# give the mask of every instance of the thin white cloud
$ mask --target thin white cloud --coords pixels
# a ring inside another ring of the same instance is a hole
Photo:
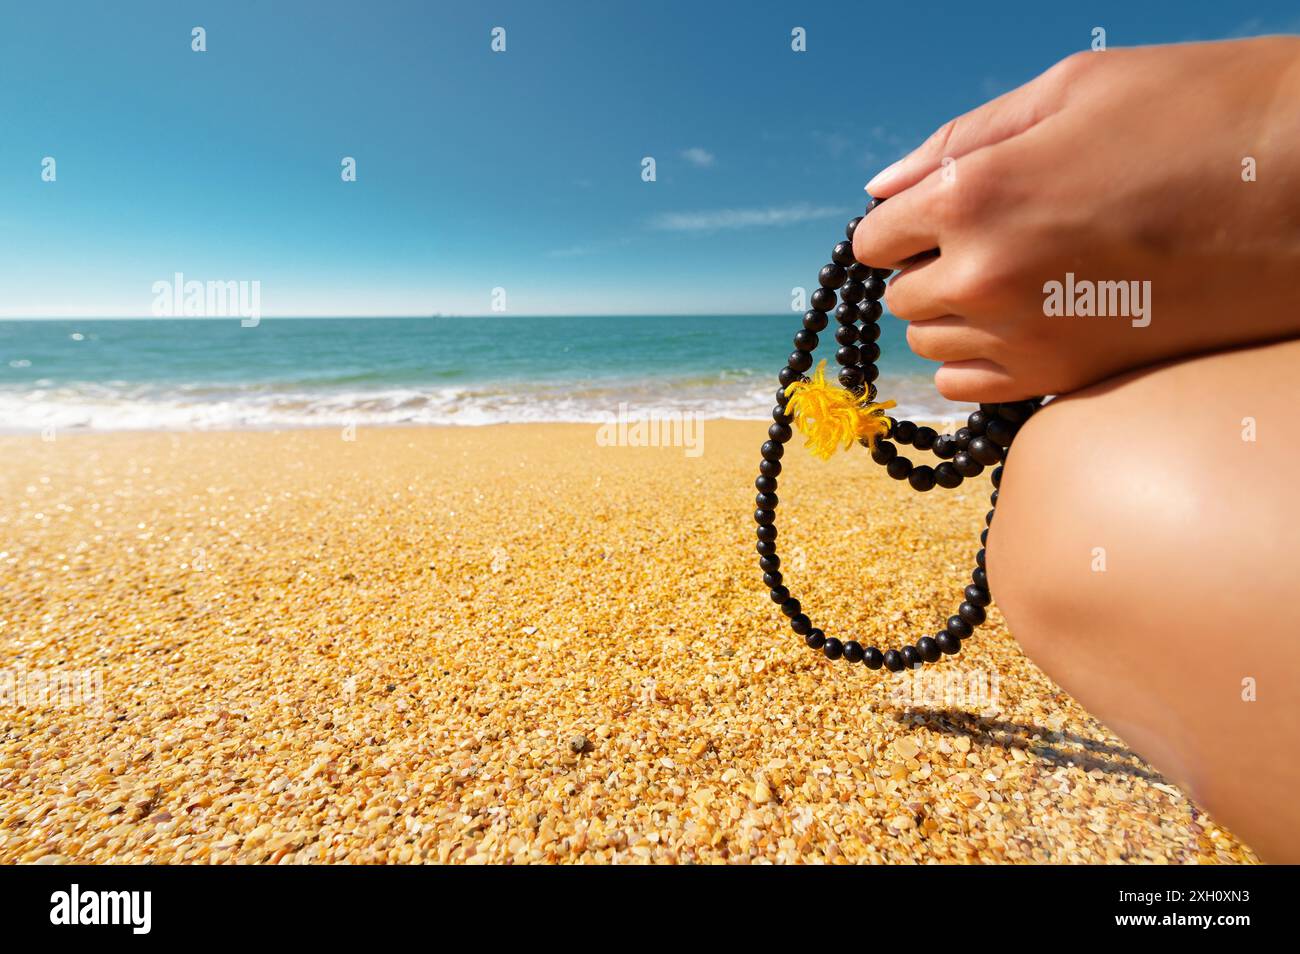
[[[1225,38],[1232,39],[1281,34],[1286,35],[1300,33],[1300,16],[1290,16],[1271,21],[1256,17],[1250,18],[1225,34]]]
[[[713,154],[701,147],[692,147],[682,151],[681,155],[686,161],[699,168],[708,168],[715,164],[716,158]]]
[[[827,206],[814,206],[804,203],[775,207],[743,209],[729,209],[708,211],[663,213],[651,219],[651,227],[658,230],[684,232],[700,232],[759,227],[777,227],[837,217],[843,214],[843,209]]]

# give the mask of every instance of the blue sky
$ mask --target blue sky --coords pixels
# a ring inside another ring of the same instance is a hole
[[[1093,27],[1103,26],[1112,46],[1300,30],[1300,13],[1292,2],[873,3],[481,2],[163,2],[9,3],[0,16],[0,316],[148,315],[153,283],[181,270],[189,280],[260,280],[264,315],[486,313],[499,286],[512,314],[776,313],[788,309],[791,286],[811,283],[847,219],[860,210],[863,183],[943,121],[1033,77],[1064,55],[1088,45]],[[358,182],[341,182],[342,157],[356,157]],[[192,27],[206,28],[208,52],[191,51]],[[491,52],[491,29],[506,28],[506,52]],[[792,28],[807,32],[807,53],[791,51]],[[657,182],[640,178],[645,155],[656,159]],[[45,156],[57,161],[57,182],[40,179]]]

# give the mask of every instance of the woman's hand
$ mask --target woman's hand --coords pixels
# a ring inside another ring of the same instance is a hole
[[[1089,52],[1073,55],[1024,86],[944,125],[919,148],[872,180],[867,190],[886,201],[865,218],[854,234],[854,255],[865,264],[903,269],[890,282],[885,304],[909,323],[908,342],[919,355],[943,362],[935,383],[948,399],[993,402],[1072,391],[1123,370],[1190,353],[1300,334],[1300,37],[1271,37],[1252,40]],[[1086,297],[1092,283],[1091,317]]]

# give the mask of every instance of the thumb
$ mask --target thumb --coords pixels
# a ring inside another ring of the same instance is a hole
[[[1026,84],[942,125],[922,145],[875,176],[866,186],[866,191],[876,198],[890,197],[915,184],[940,167],[944,159],[956,159],[980,148],[1009,139],[1029,129],[1059,109],[1064,100],[1065,86],[1063,75],[1075,57],[1070,57]]]

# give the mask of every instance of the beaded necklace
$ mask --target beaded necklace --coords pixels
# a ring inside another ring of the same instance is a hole
[[[897,672],[955,654],[985,619],[991,601],[983,549],[995,511],[1003,465],[1018,429],[1042,405],[1043,398],[981,405],[954,434],[938,434],[934,429],[885,415],[895,402],[876,403],[881,304],[890,270],[872,268],[855,261],[851,244],[856,227],[883,200],[871,199],[864,215],[850,220],[845,229],[847,239],[834,246],[830,263],[823,267],[785,368],[780,372],[772,425],[762,446],[756,498],[757,550],[771,598],[788,618],[791,629],[827,658]],[[994,487],[971,578],[957,609],[937,635],[920,637],[915,644],[885,651],[828,636],[813,624],[784,583],[776,548],[775,508],[784,446],[793,436],[792,425],[805,435],[811,452],[824,460],[839,448],[862,444],[891,477],[922,493],[937,486],[950,489],[994,466],[991,478]],[[839,389],[826,384],[824,360],[809,378],[815,348],[833,310],[838,326],[836,333]],[[932,453],[942,461],[937,466],[915,465],[888,439]]]

